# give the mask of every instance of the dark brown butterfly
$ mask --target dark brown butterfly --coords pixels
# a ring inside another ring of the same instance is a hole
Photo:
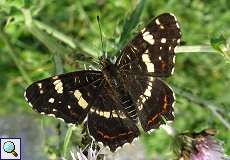
[[[101,71],[87,70],[73,72],[60,75],[38,81],[30,85],[26,90],[25,97],[32,108],[42,114],[53,116],[63,120],[67,123],[78,124],[83,122],[87,118],[87,124],[89,133],[97,142],[101,142],[113,151],[119,147],[126,143],[131,143],[140,133],[136,125],[139,118],[139,120],[145,132],[147,132],[157,128],[166,122],[163,120],[171,121],[174,119],[173,110],[173,106],[175,99],[172,89],[164,82],[159,77],[167,77],[174,73],[175,56],[174,49],[180,42],[181,35],[178,23],[174,15],[170,13],[164,13],[152,20],[139,34],[135,36],[133,40],[128,43],[122,51],[115,64],[103,57],[99,60],[102,67]]]

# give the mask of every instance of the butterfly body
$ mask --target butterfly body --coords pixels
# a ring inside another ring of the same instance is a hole
[[[125,82],[123,78],[122,80],[122,76],[117,69],[116,65],[107,59],[103,59],[102,57],[102,65],[103,63],[102,70],[103,78],[108,87],[109,93],[113,99],[115,101],[119,103],[118,106],[121,110],[123,110],[127,117],[128,117],[134,121],[135,123],[137,120],[137,118],[136,107],[127,89],[124,84],[125,84]]]
[[[63,119],[66,123],[79,124],[87,117],[87,124],[89,133],[96,141],[101,142],[113,151],[127,143],[131,143],[133,139],[139,136],[140,133],[137,124],[138,119],[144,131],[149,132],[165,123],[165,120],[170,121],[174,120],[173,109],[175,98],[173,91],[161,78],[170,76],[174,72],[175,56],[174,49],[179,42],[181,36],[179,26],[174,15],[165,12],[154,19],[131,41],[125,46],[120,55],[114,63],[104,57],[100,59],[101,71],[87,70],[72,72],[52,77],[35,82],[27,88],[24,95],[30,106],[39,113]]]

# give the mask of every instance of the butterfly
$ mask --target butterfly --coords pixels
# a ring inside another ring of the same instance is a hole
[[[174,92],[161,78],[168,77],[174,73],[175,57],[174,49],[180,42],[181,34],[179,25],[175,16],[170,13],[163,13],[155,18],[132,39],[122,50],[115,63],[104,57],[100,57],[101,70],[84,70],[58,75],[38,81],[30,85],[26,90],[24,94],[25,98],[31,107],[39,113],[58,118],[63,120],[67,123],[76,124],[81,124],[85,119],[87,124],[89,134],[98,142],[102,142],[104,145],[109,147],[112,152],[126,143],[130,143],[141,134],[136,124],[139,122],[145,132],[150,132],[157,128],[166,121],[174,121],[173,108],[175,100]]]

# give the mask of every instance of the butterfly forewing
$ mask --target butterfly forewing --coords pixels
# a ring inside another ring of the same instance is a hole
[[[125,87],[129,92],[138,109],[138,115],[143,128],[145,131],[149,131],[152,129],[158,128],[160,125],[165,123],[165,120],[170,121],[174,120],[173,111],[173,104],[175,100],[174,94],[172,90],[168,85],[158,78],[154,77],[166,77],[172,74],[174,70],[175,58],[174,48],[179,44],[181,35],[179,26],[177,20],[174,15],[169,13],[165,13],[160,15],[154,19],[122,50],[122,54],[118,58],[116,64],[123,79]]]
[[[159,77],[165,77],[169,76],[173,73],[174,69],[175,59],[175,55],[174,50],[177,44],[179,44],[181,36],[180,29],[177,20],[173,14],[165,13],[160,15],[154,19],[130,42],[127,45],[122,51],[122,52],[116,63],[121,72],[136,73],[144,74]]]
[[[77,124],[82,122],[85,118],[88,112],[90,105],[93,101],[93,97],[97,94],[97,92],[102,80],[102,75],[100,71],[77,71],[79,72],[74,72],[56,76],[39,81],[32,84],[26,89],[25,93],[25,97],[29,104],[37,111],[42,114],[48,114],[48,115],[63,119],[68,123],[72,123]]]

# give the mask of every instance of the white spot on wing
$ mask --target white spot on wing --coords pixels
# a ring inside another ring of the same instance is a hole
[[[144,103],[147,99],[146,100],[145,96],[141,95],[140,98],[141,102]]]
[[[147,101],[150,96],[151,98],[151,92],[154,78],[153,77],[149,77],[148,87],[145,89],[144,94],[145,95],[141,95],[138,99],[137,101],[138,103],[138,109],[141,110],[143,109],[143,104],[144,106],[145,101]]]
[[[171,51],[172,47],[170,45],[169,47],[169,51]]]
[[[151,61],[148,54],[143,54],[142,57],[142,59],[145,64],[147,68],[147,71],[150,72],[154,72],[154,65],[155,64],[151,63]]]
[[[179,29],[180,27],[178,23],[176,23],[177,28]]]
[[[143,36],[144,37],[150,34],[151,33],[147,31],[142,34]]]
[[[147,88],[144,93],[145,96],[150,97],[151,95],[151,91]]]
[[[149,77],[149,81],[152,82],[154,79],[154,77]]]
[[[166,43],[166,38],[162,38],[161,41],[161,43]]]
[[[102,114],[99,115],[102,116],[106,118],[110,118],[111,113],[106,111],[104,112],[102,112]]]
[[[89,105],[88,104],[84,98],[82,96],[81,92],[79,90],[75,90],[74,95],[77,99],[78,100],[78,104],[83,108],[85,108]]]
[[[176,16],[172,13],[169,14],[174,17],[175,21],[177,21],[177,20]]]
[[[155,41],[153,37],[153,35],[149,34],[151,33],[147,31],[142,34],[144,40],[150,44],[152,45],[156,42]]]
[[[54,80],[59,78],[57,77],[59,76],[55,76],[51,78],[54,79]]]
[[[90,111],[95,113],[97,113],[96,114],[106,118],[110,118],[111,116],[114,117],[118,117],[123,119],[127,117],[126,116],[122,114],[120,114],[118,115],[116,111],[117,110],[107,111],[102,111],[96,110],[96,112],[95,111],[95,109],[93,108],[91,108]]]
[[[26,96],[26,90],[24,93],[24,97],[27,102],[28,100],[28,98]]]
[[[79,90],[75,90],[74,95],[78,100],[79,100],[82,95],[80,91]]]
[[[29,106],[33,107],[33,106],[29,101],[28,105],[29,103]]]
[[[175,57],[177,56],[173,56],[173,63],[175,63]]]
[[[161,24],[158,18],[155,20],[155,21],[157,25],[160,25]]]
[[[51,98],[47,101],[50,103],[54,103],[54,98]]]
[[[42,83],[39,83],[37,84],[40,89],[42,88]]]
[[[79,101],[78,100],[78,104],[83,108],[85,108],[89,105],[88,104],[82,96]]]
[[[91,112],[95,112],[95,109],[93,108],[90,109]]]
[[[177,42],[177,44],[180,44],[180,39],[178,39]]]
[[[149,63],[147,62],[151,62],[148,54],[144,54],[143,53],[142,58],[143,61]]]
[[[155,40],[154,40],[152,35],[148,34],[150,35],[143,36],[143,39],[147,42],[152,45],[155,43]]]
[[[62,120],[60,121],[64,122],[64,119],[59,117],[56,119]]]
[[[171,74],[175,73],[174,72],[174,68],[172,68]]]
[[[143,33],[145,32],[146,28],[144,28],[140,31]]]
[[[150,129],[150,130],[146,132],[149,134],[156,130],[157,129]]]
[[[56,117],[55,116],[54,114],[48,114],[48,116],[52,117]]]
[[[152,63],[146,63],[148,73],[149,72],[154,72],[154,64]]]
[[[121,149],[121,146],[120,146],[116,148],[115,152],[116,152]]]
[[[58,93],[63,93],[63,84],[59,78],[57,81],[56,79],[53,83],[55,87],[55,89],[57,92]]]
[[[176,101],[174,100],[173,104],[172,102],[172,107],[174,108]],[[174,97],[174,99],[175,99],[175,98]]]
[[[143,104],[141,104],[138,106],[138,110],[141,111],[143,108]]]

